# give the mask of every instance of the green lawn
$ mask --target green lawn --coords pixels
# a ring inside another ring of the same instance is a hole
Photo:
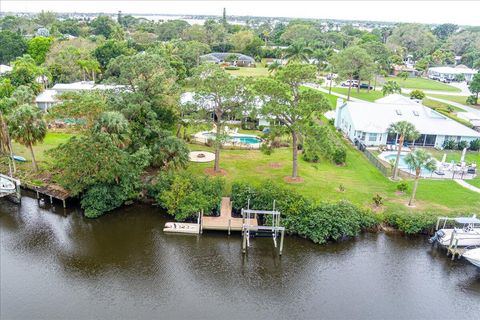
[[[356,88],[351,88],[351,97],[352,97],[372,102],[383,97],[383,95],[381,91],[376,91],[372,90],[371,89],[369,93],[366,89],[361,89],[358,93]],[[335,92],[340,94],[347,95],[348,93],[348,88],[334,87],[332,87],[332,92]]]
[[[430,96],[446,100],[458,103],[464,105],[479,109],[480,109],[480,105],[468,105],[466,102],[468,96],[461,96],[449,95],[431,94],[427,94]]]
[[[66,133],[52,132],[48,132],[43,142],[43,143],[37,145],[33,147],[35,155],[37,162],[42,162],[46,160],[45,151],[49,149],[53,148],[64,142],[68,141],[75,134]],[[13,142],[13,146],[14,154],[24,157],[29,161],[31,161],[31,154],[29,149],[24,146],[17,143],[18,142]]]
[[[397,210],[404,211],[411,210],[404,205],[408,200],[408,195],[397,195],[396,190],[396,183],[386,178],[358,151],[348,146],[347,162],[346,166],[337,166],[325,161],[318,163],[308,163],[300,159],[299,175],[304,179],[303,183],[291,184],[284,181],[284,177],[291,175],[291,149],[277,149],[272,155],[268,156],[256,150],[221,150],[221,166],[227,173],[225,177],[228,187],[234,181],[243,181],[254,184],[258,184],[263,181],[271,181],[295,189],[306,196],[318,201],[333,201],[345,199],[364,206],[370,206],[374,195],[378,193],[384,198],[387,210]],[[474,209],[474,203],[478,202],[478,195],[460,186],[453,181],[421,180],[418,191],[418,204],[416,210],[435,210],[439,212],[456,211],[469,211]],[[192,163],[187,170],[193,174],[202,175],[205,168],[212,167],[214,163]],[[211,150],[206,146],[190,145],[190,150]],[[338,188],[341,183],[345,188],[345,192],[339,192]],[[408,181],[411,191],[412,181]],[[278,169],[272,163],[280,165]]]
[[[407,78],[406,80],[396,77],[387,77],[385,81],[396,81],[401,87],[409,89],[430,90],[443,91],[456,92],[460,92],[461,90],[453,86],[436,81],[428,79],[422,78]]]
[[[457,117],[456,113],[459,112],[465,112],[465,110],[445,103],[434,100],[428,99],[429,98],[424,98],[422,102],[425,106],[429,107],[454,120],[468,127],[472,127],[472,125],[467,121],[458,117]]]
[[[267,76],[269,75],[268,70],[267,68],[259,66],[255,67],[257,68],[244,67],[240,67],[240,69],[238,70],[225,70],[230,74],[235,76],[239,76],[256,77]]]

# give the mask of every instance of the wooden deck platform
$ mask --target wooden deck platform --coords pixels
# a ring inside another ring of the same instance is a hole
[[[237,231],[242,231],[243,222],[243,218],[232,217],[232,204],[229,197],[223,197],[221,204],[220,216],[216,217],[204,216],[202,218],[202,230],[214,230]],[[249,221],[245,221],[245,223],[248,223],[255,227],[258,226],[257,219],[249,219]]]

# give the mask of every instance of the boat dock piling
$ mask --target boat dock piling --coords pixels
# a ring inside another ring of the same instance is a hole
[[[45,187],[33,187],[33,188],[36,192],[37,200],[40,199],[41,194],[46,196],[50,198],[50,203],[53,204],[53,199],[56,199],[62,201],[63,207],[64,208],[66,208],[66,201],[70,196],[69,192],[63,188],[57,185],[49,185]]]

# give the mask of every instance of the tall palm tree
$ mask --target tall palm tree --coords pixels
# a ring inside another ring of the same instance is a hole
[[[37,165],[33,149],[33,145],[35,145],[39,142],[42,142],[46,135],[47,131],[47,126],[38,107],[34,106],[35,105],[24,104],[14,110],[10,116],[8,122],[10,133],[12,138],[29,149],[32,157],[32,164],[34,171],[38,171],[38,165]]]
[[[129,132],[129,125],[127,120],[123,114],[117,111],[108,111],[102,113],[99,117],[92,129],[95,133],[105,133],[110,137],[113,144],[120,148],[125,148],[130,143]]]
[[[304,62],[308,62],[309,60],[309,56],[313,53],[312,49],[306,46],[302,43],[294,43],[288,47],[286,51],[285,58],[289,59],[289,63],[291,61]]]
[[[398,166],[402,148],[405,140],[413,140],[420,135],[416,129],[414,125],[409,122],[405,121],[399,121],[391,124],[387,130],[388,134],[394,134],[398,135],[398,147],[395,165],[392,178],[397,181],[398,177],[398,170],[399,170]]]
[[[415,180],[414,185],[410,199],[408,204],[409,206],[413,205],[418,185],[418,181],[420,176],[421,170],[424,169],[431,171],[436,170],[436,162],[429,153],[421,149],[418,149],[413,152],[409,153],[405,158],[405,162],[410,170],[415,172]]]

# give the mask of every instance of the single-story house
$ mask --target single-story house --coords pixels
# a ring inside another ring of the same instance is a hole
[[[453,120],[423,105],[419,102],[409,99],[400,95],[391,95],[373,102],[358,102],[337,100],[335,120],[335,127],[340,130],[354,143],[362,143],[368,146],[376,146],[390,144],[398,144],[398,135],[388,133],[388,129],[391,124],[400,121],[407,121],[413,124],[420,135],[415,141],[406,141],[406,145],[425,146],[441,148],[446,140],[464,141],[468,142],[480,138],[480,133]]]
[[[243,54],[237,53],[225,53],[215,52],[200,56],[200,60],[211,62],[218,64],[225,63],[229,63],[232,65],[240,67],[255,67],[255,60],[251,57]],[[236,57],[234,61],[226,61],[231,55]]]
[[[7,65],[5,65],[1,64],[0,67],[0,75],[2,75],[8,72],[10,72],[14,69],[13,68]]]
[[[404,72],[408,73],[409,77],[414,77],[418,76],[419,72],[414,68],[410,66],[402,65],[393,65],[392,70],[392,75],[397,76],[399,73]]]
[[[47,89],[42,92],[36,97],[35,101],[37,105],[42,111],[47,112],[50,107],[59,102],[57,95],[67,92],[83,91],[102,90],[122,90],[126,87],[122,85],[114,85],[96,84],[92,81],[82,81],[68,84],[60,83],[55,84],[51,89]]]
[[[480,115],[475,114],[471,112],[458,112],[457,115],[458,118],[465,120],[471,123],[473,127],[474,130],[479,131],[480,131]]]
[[[467,82],[470,82],[475,74],[477,73],[477,70],[469,68],[463,65],[459,65],[455,67],[443,66],[445,67],[432,67],[428,69],[428,77],[435,79],[442,79],[455,80],[455,77],[459,74],[463,74]]]

